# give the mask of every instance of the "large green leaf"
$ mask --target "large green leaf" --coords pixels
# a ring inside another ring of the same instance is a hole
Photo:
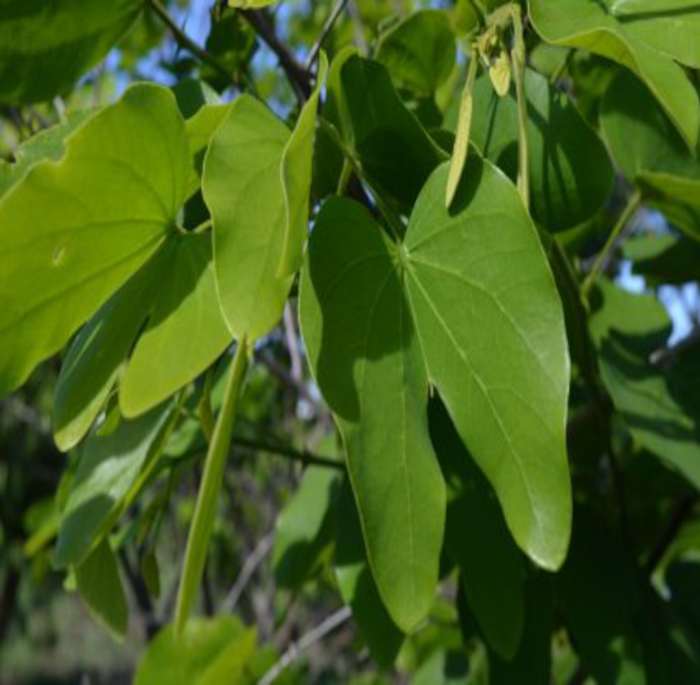
[[[525,89],[528,101],[528,142],[532,214],[536,222],[548,230],[554,232],[568,229],[584,223],[603,209],[612,192],[614,177],[612,165],[604,146],[596,134],[583,120],[566,94],[556,91],[544,77],[531,70],[526,70]],[[515,181],[518,173],[518,154],[519,128],[517,99],[513,88],[509,97],[500,98],[493,89],[490,79],[485,76],[477,80],[473,95],[474,106],[472,118],[471,140],[485,156],[498,165]]]
[[[218,290],[224,316],[233,335],[240,339],[245,333],[249,340],[255,340],[269,331],[280,319],[292,281],[292,276],[277,277],[284,249],[287,220],[285,194],[280,166],[291,132],[263,104],[249,96],[242,96],[234,104],[214,135],[205,161],[203,181],[203,193],[214,222],[214,256]]]
[[[0,0],[0,101],[10,104],[24,104],[47,100],[68,90],[81,74],[97,64],[126,32],[144,7],[144,0],[116,0],[106,3],[101,0]]]
[[[394,258],[395,250],[365,210],[351,201],[338,199],[327,202],[315,224],[302,281],[301,322],[312,366],[324,396],[334,412],[346,442],[349,470],[363,523],[369,561],[380,592],[395,623],[408,632],[424,617],[433,601],[444,522],[445,495],[443,481],[428,437],[426,409],[428,377]]]
[[[666,212],[671,220],[679,219],[678,225],[700,239],[700,163],[695,155],[689,152],[686,145],[645,86],[630,74],[620,74],[607,90],[603,103],[601,119],[602,129],[611,151],[620,169],[630,181],[638,183],[644,191],[650,204],[658,206],[663,212],[677,206],[678,210]]]
[[[432,140],[416,118],[404,105],[393,87],[389,73],[383,65],[345,52],[340,67],[340,94],[335,89],[332,94],[335,109],[339,111],[343,137],[361,164],[364,173],[377,190],[396,201],[400,207],[408,213],[429,175],[447,156]],[[329,79],[329,90],[338,87],[332,73]]]
[[[119,102],[96,115],[77,130],[66,142],[66,154],[60,162],[48,160],[33,166],[21,182],[0,200],[0,393],[7,393],[20,385],[36,365],[60,349],[79,326],[148,259],[174,227],[192,167],[183,121],[170,91],[150,84],[132,87]]]
[[[101,437],[95,434],[86,444],[62,515],[58,540],[54,553],[54,564],[58,569],[80,564],[110,529],[129,502],[129,496],[148,463],[155,459],[173,413],[171,405],[157,409],[133,422],[122,421],[112,435]]]
[[[166,683],[170,685],[223,685],[227,683],[253,684],[254,680],[247,670],[255,653],[256,637],[254,630],[246,629],[238,618],[233,616],[221,616],[214,619],[190,619],[182,636],[176,636],[171,625],[162,630],[151,644],[141,659],[134,680],[135,685],[151,685],[155,683]]]
[[[646,12],[647,16],[630,20],[629,13],[625,19],[618,10],[619,0],[529,0],[530,18],[541,37],[549,43],[581,48],[613,60],[632,70],[645,82],[668,115],[690,148],[694,148],[697,143],[700,126],[700,104],[697,93],[681,67],[656,44],[648,42],[648,35],[667,30],[669,17],[662,6],[661,12]],[[694,30],[697,21],[684,22],[682,16],[675,16],[689,43],[698,44]],[[674,38],[662,39],[666,43],[675,43]],[[646,24],[640,32],[641,24]]]
[[[496,491],[510,529],[518,544],[540,565],[557,569],[565,557],[569,534],[571,499],[564,437],[569,383],[569,367],[562,307],[538,237],[513,185],[489,163],[472,155],[452,214],[444,208],[444,189],[450,165],[444,165],[432,175],[415,206],[404,245],[393,245],[366,211],[348,200],[331,200],[323,208],[312,237],[302,280],[301,309],[302,329],[316,379],[339,424],[347,445],[349,470],[362,521],[370,564],[382,598],[398,626],[408,630],[424,615],[432,599],[444,518],[444,486],[427,433],[426,408],[430,384],[436,386],[460,435]]]
[[[397,86],[412,91],[417,97],[430,97],[449,77],[454,67],[456,54],[455,36],[452,30],[449,17],[445,11],[435,10],[423,10],[411,14],[382,36],[377,47],[376,59],[386,66]]]
[[[76,570],[76,581],[78,592],[93,616],[113,634],[118,640],[123,640],[126,635],[128,624],[128,609],[115,555],[111,548],[108,540],[103,540]]]

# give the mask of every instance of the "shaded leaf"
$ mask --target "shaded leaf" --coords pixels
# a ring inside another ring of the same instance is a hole
[[[700,126],[700,103],[697,92],[679,65],[648,41],[649,34],[662,34],[667,27],[663,12],[648,12],[646,18],[638,16],[636,20],[625,19],[617,14],[616,0],[529,0],[530,18],[538,34],[549,43],[581,48],[616,61],[636,73],[647,85],[673,122],[686,143],[692,149],[697,145]],[[697,41],[693,32],[694,22],[682,22],[681,30],[688,32],[686,44]],[[675,42],[671,37],[659,40]],[[642,23],[647,24],[640,30]]]
[[[144,5],[143,0],[114,0],[106,4],[101,0],[66,0],[43,2],[19,2],[15,0],[0,0],[0,101],[10,104],[25,104],[48,100],[69,90],[79,76],[98,63],[127,31],[139,15]]]

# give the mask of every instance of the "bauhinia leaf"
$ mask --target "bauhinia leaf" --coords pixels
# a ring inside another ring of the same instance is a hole
[[[48,160],[33,166],[21,182],[0,200],[0,395],[19,387],[36,365],[59,350],[79,326],[148,259],[174,227],[192,167],[183,121],[170,91],[150,84],[131,87],[120,101],[91,118],[67,140],[65,155],[60,162]]]
[[[414,209],[403,246],[392,244],[366,212],[350,201],[332,200],[324,206],[313,233],[302,280],[301,317],[304,336],[316,379],[339,424],[347,446],[349,470],[363,525],[369,560],[380,593],[394,621],[407,630],[423,617],[432,600],[444,521],[445,489],[427,433],[426,413],[429,385],[436,386],[463,441],[494,487],[515,540],[539,565],[556,570],[565,559],[571,520],[571,498],[565,444],[569,367],[562,308],[539,238],[512,184],[487,162],[471,156],[453,214],[443,207],[448,168],[445,164],[431,176]]]
[[[280,319],[293,280],[291,276],[277,277],[283,252],[287,221],[285,193],[280,172],[283,155],[290,136],[289,130],[263,104],[249,96],[242,96],[233,105],[213,137],[205,162],[203,180],[203,193],[214,222],[214,257],[219,296],[225,319],[233,336],[240,339],[244,334],[252,341],[267,333]]]
[[[647,3],[646,10],[639,12],[635,18],[628,13],[618,11],[619,0],[529,0],[530,18],[539,35],[549,43],[581,48],[615,61],[632,70],[645,82],[691,149],[697,145],[700,126],[700,102],[696,91],[682,69],[671,57],[684,61],[680,52],[668,57],[668,44],[684,45],[697,44],[697,21],[685,22],[685,16],[677,25],[684,34],[682,42],[668,33],[668,21],[681,18],[670,11],[666,0],[661,0],[662,6],[656,1]],[[650,41],[649,35],[664,36]],[[657,42],[664,41],[665,49]]]
[[[286,224],[284,246],[277,276],[282,279],[293,274],[301,267],[308,231],[310,197],[312,182],[314,143],[314,137],[316,125],[316,117],[321,91],[325,84],[328,68],[328,61],[325,53],[321,51],[315,90],[304,106],[283,154],[281,170],[285,196]]]
[[[101,0],[69,0],[34,2],[23,2],[16,0],[0,0],[0,101],[9,104],[24,104],[48,100],[68,90],[82,73],[98,63],[127,31],[137,18],[144,6],[143,0],[114,0],[106,4]]]

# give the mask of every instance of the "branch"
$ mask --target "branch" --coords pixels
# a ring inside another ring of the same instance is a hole
[[[274,542],[274,533],[269,533],[263,537],[253,551],[246,559],[241,569],[231,590],[224,601],[220,613],[229,614],[233,612],[239,600],[256,571],[262,562],[273,548]]]
[[[311,79],[305,68],[299,63],[289,49],[278,39],[273,25],[265,13],[258,10],[241,10],[243,15],[253,29],[277,57],[300,103],[304,103],[312,92]]]
[[[229,80],[238,88],[242,89],[242,85],[240,81],[240,76],[232,72],[221,62],[213,55],[203,48],[198,45],[184,33],[160,2],[160,0],[147,0],[147,2],[154,12],[169,29],[178,45],[192,54],[202,62],[207,64],[225,78]]]
[[[348,3],[348,0],[338,0],[321,31],[317,39],[305,61],[304,68],[308,75],[319,54],[322,46]]]
[[[344,471],[345,467],[344,463],[330,458],[321,456],[305,451],[298,451],[293,448],[257,439],[249,439],[242,437],[234,437],[232,441],[233,445],[258,451],[263,451],[278,455],[301,463],[305,466],[319,466]]]
[[[303,636],[297,641],[292,643],[283,655],[264,676],[259,682],[259,685],[270,685],[293,663],[306,651],[351,618],[352,612],[349,607],[343,607],[327,618],[323,622]]]

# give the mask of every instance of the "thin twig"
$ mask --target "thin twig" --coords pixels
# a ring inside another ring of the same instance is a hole
[[[270,685],[293,663],[305,652],[351,618],[352,612],[349,607],[343,607],[327,618],[323,622],[303,636],[297,641],[292,643],[282,656],[265,675],[257,685]]]
[[[285,307],[284,312],[283,324],[291,365],[291,376],[296,383],[303,383],[303,366],[294,317],[290,303],[288,302]]]
[[[225,599],[222,605],[221,613],[228,614],[233,612],[245,590],[261,563],[265,559],[272,549],[274,544],[274,534],[272,531],[262,538],[253,551],[246,559],[241,569],[231,590]]]
[[[333,27],[347,5],[348,0],[338,0],[322,29],[317,39],[304,63],[304,69],[308,75],[319,54],[323,44],[333,29]]]
[[[277,57],[300,103],[304,103],[308,98],[312,90],[310,77],[303,66],[298,62],[287,46],[280,41],[275,32],[274,26],[265,13],[258,10],[243,10],[242,14],[257,34]]]
[[[201,61],[209,65],[222,76],[230,81],[239,88],[241,88],[240,78],[231,71],[213,55],[196,43],[184,33],[160,2],[159,0],[146,0],[154,12],[168,28],[179,46],[191,53]]]
[[[317,466],[344,471],[345,467],[343,462],[304,451],[299,451],[292,448],[258,439],[250,439],[234,436],[232,444],[236,446],[258,451],[266,452],[290,459],[301,463],[305,466]]]
[[[692,514],[698,499],[696,494],[692,493],[681,500],[672,514],[670,519],[648,557],[644,564],[644,570],[647,576],[651,576],[658,565],[662,560],[673,543],[688,517]]]

